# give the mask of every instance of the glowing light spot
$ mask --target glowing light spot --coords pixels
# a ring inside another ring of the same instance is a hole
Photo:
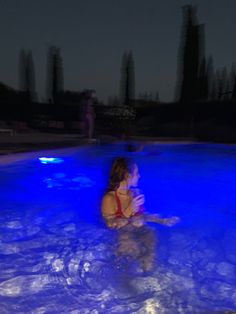
[[[72,285],[72,283],[73,283],[71,278],[69,277],[67,278],[66,279],[68,285]]]
[[[145,307],[144,305],[145,313],[150,314],[155,314],[158,312],[156,311],[158,307],[159,308],[160,308],[160,304],[156,301],[152,299],[149,299],[145,301]]]
[[[53,260],[52,267],[55,272],[59,272],[59,271],[63,270],[64,266],[64,264],[62,260],[58,259],[57,258],[54,262]]]
[[[78,262],[74,259],[72,259],[69,264],[68,267],[69,273],[75,273],[77,272],[79,267]]]
[[[89,262],[85,262],[84,265],[84,271],[87,272],[89,271],[90,267],[90,263]]]
[[[50,157],[42,157],[38,158],[42,164],[56,164],[64,162],[64,159],[60,158]]]

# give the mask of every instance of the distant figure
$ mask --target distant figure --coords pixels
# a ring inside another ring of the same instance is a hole
[[[173,226],[179,221],[179,217],[161,218],[155,214],[149,214],[145,212],[144,204],[145,202],[144,196],[137,187],[138,183],[140,177],[138,167],[132,160],[120,157],[114,160],[111,168],[108,188],[102,199],[102,206],[101,204],[102,215],[108,228],[113,228],[118,230],[118,244],[116,252],[118,256],[125,256],[137,259],[140,263],[143,271],[151,270],[153,266],[156,239],[153,230],[147,226],[146,222],[152,222],[162,224],[169,226]]]
[[[126,148],[127,146],[127,151],[130,152],[139,152],[143,151],[144,147],[144,143],[140,142],[137,143],[137,142],[130,141],[128,140],[127,144]]]
[[[81,118],[83,122],[84,127],[83,128],[83,132],[84,136],[90,140],[93,136],[95,124],[95,116],[96,118],[95,112],[93,106],[93,101],[94,103],[93,96],[93,91],[89,91],[91,90],[83,92],[84,95],[83,95],[81,107]]]
[[[155,149],[155,150],[149,148],[148,150],[144,152],[145,147],[145,143],[143,142],[131,141],[127,139],[126,141],[127,141],[125,145],[125,150],[131,153],[145,153],[146,156],[158,156],[162,153],[160,151]]]

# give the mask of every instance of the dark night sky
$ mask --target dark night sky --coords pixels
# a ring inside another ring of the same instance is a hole
[[[80,90],[84,88],[92,88],[96,90],[98,98],[106,100],[108,96],[118,95],[119,91],[120,67],[122,54],[126,50],[132,50],[134,55],[136,78],[136,94],[147,91],[159,91],[161,100],[168,101],[173,99],[176,80],[177,58],[182,20],[181,5],[192,3],[198,5],[198,22],[206,24],[206,55],[212,53],[216,67],[226,66],[230,69],[232,63],[236,61],[236,0],[200,0],[193,2],[178,0],[55,0],[0,0],[0,36],[1,40],[0,75],[0,80],[13,87],[18,87],[18,76],[17,72],[18,60],[18,55],[21,48],[32,49],[36,73],[36,87],[41,99],[45,93],[46,60],[47,46],[52,45],[60,46],[64,62],[64,71],[65,89]]]

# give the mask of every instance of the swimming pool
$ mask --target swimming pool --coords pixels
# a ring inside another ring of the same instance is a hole
[[[155,144],[145,146],[142,152],[128,153],[123,144],[85,146],[71,151],[70,155],[64,155],[55,151],[56,160],[41,160],[37,158],[1,166],[0,223],[0,303],[1,313],[33,313],[37,314],[50,313],[92,314],[101,313],[161,313],[166,314],[185,313],[233,313],[236,309],[236,189],[235,181],[236,155],[236,146],[196,144]],[[100,217],[100,200],[106,184],[108,170],[112,157],[121,156],[133,156],[139,166],[141,175],[140,186],[145,193],[147,210],[152,213],[157,212],[164,216],[178,215],[182,221],[172,228],[150,224],[150,228],[154,233],[158,244],[155,253],[155,265],[153,270],[144,274],[135,260],[120,259],[117,263],[114,252],[117,240],[115,231],[106,229]]]

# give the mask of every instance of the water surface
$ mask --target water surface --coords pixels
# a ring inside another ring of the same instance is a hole
[[[2,314],[9,313],[69,313],[73,314],[120,313],[161,313],[166,314],[185,313],[231,313],[236,310],[236,187],[235,183],[236,151],[235,146],[191,144],[193,145],[147,145],[142,152],[128,153],[123,144],[117,145],[94,146],[79,148],[68,157],[58,154],[52,157],[62,158],[62,162],[42,164],[38,159],[23,161],[0,167],[1,175],[0,214],[0,306]],[[153,270],[144,273],[137,259],[117,258],[115,250],[117,245],[117,233],[106,229],[100,216],[100,200],[107,183],[107,175],[111,159],[116,156],[132,156],[138,163],[141,175],[140,187],[145,193],[147,211],[165,216],[178,215],[182,222],[171,228],[152,224],[148,226],[155,236],[157,243],[155,250],[155,262]]]

